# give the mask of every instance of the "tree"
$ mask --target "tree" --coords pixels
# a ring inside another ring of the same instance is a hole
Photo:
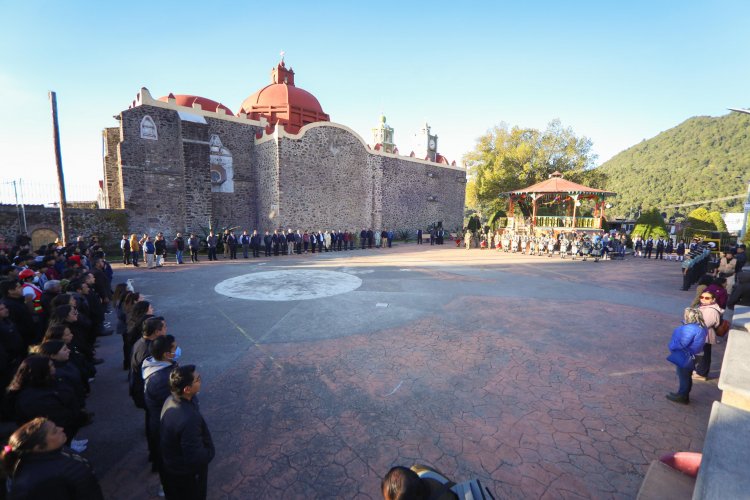
[[[635,226],[630,237],[640,236],[645,239],[649,237],[655,238],[662,237],[666,238],[668,234],[664,220],[658,209],[654,208],[643,212],[640,217],[636,222]]]
[[[543,132],[533,128],[509,127],[503,122],[478,139],[474,150],[463,156],[470,177],[467,187],[467,204],[483,213],[493,213],[506,206],[506,200],[499,199],[500,193],[521,188],[545,180],[556,170],[564,174],[572,182],[587,183],[593,187],[603,187],[605,179],[604,174],[592,168],[596,157],[591,151],[592,141],[585,137],[577,137],[571,128],[562,126],[559,120],[553,120]]]

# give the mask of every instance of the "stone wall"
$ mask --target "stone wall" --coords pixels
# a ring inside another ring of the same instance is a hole
[[[411,158],[372,152],[355,132],[340,125],[322,122],[306,126],[300,134],[287,134],[280,128],[258,140],[255,134],[262,130],[258,124],[197,114],[189,109],[179,110],[144,104],[122,112],[120,135],[123,139],[117,149],[120,168],[112,168],[112,151],[117,129],[106,129],[105,179],[111,206],[121,206],[116,203],[118,189],[129,217],[130,231],[137,233],[162,231],[170,235],[178,231],[202,233],[210,225],[218,230],[229,226],[263,231],[284,228],[315,230],[359,230],[363,228],[417,231],[440,221],[446,229],[460,228],[463,218],[465,171]],[[146,115],[154,122],[146,131],[158,136],[156,140],[141,137],[141,123]],[[211,169],[227,175],[212,186]]]
[[[214,135],[218,136],[223,146],[231,152],[234,172],[233,179],[233,192],[229,193],[221,192],[211,192],[211,215],[215,226],[219,228],[230,226],[252,227],[256,226],[258,221],[256,188],[257,182],[257,170],[254,166],[255,141],[256,127],[213,118],[207,118],[209,137]]]
[[[103,167],[105,198],[107,204],[105,208],[118,209],[124,208],[124,202],[122,196],[122,186],[121,171],[119,168],[118,147],[120,142],[120,127],[114,127],[103,129],[103,141],[105,149],[103,159]]]
[[[117,246],[123,233],[128,233],[128,221],[127,212],[120,210],[90,209],[67,208],[66,213],[66,221],[69,239],[73,241],[78,235],[86,237],[96,234],[105,246]],[[36,232],[50,234],[51,241],[44,241],[49,243],[54,241],[54,237],[60,237],[60,217],[58,208],[48,208],[36,205],[25,206],[27,233],[34,238]],[[23,230],[16,206],[12,205],[0,205],[0,235],[7,243],[12,244],[19,233]]]
[[[338,128],[327,126],[320,126],[307,130],[300,140],[284,138],[280,142],[279,163],[280,167],[279,196],[281,208],[280,215],[280,226],[307,229],[358,230],[372,223],[373,202],[372,195],[373,176],[367,160],[368,152],[357,137]]]

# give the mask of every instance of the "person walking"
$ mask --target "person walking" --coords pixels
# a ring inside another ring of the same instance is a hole
[[[201,389],[201,377],[194,364],[176,367],[171,371],[169,379],[171,395],[166,400],[161,411],[160,428],[160,448],[162,463],[162,485],[167,500],[194,500],[205,499],[207,495],[208,464],[212,461],[215,455],[215,449],[209,430],[199,410],[197,395]]]
[[[689,404],[689,394],[692,388],[692,373],[695,366],[694,360],[696,355],[703,350],[707,334],[701,311],[696,308],[686,308],[684,311],[683,324],[674,329],[669,345],[670,355],[668,359],[676,365],[676,371],[679,384],[677,392],[670,392],[665,396],[669,400],[678,403]]]

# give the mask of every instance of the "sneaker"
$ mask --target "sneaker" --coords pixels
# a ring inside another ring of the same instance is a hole
[[[672,393],[668,393],[665,398],[673,402],[686,405],[689,404],[689,398],[688,396]]]
[[[694,372],[692,375],[692,379],[694,380],[707,381],[710,379],[709,375],[701,375],[697,373]]]

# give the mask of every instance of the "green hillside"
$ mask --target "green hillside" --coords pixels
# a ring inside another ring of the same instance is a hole
[[[644,210],[655,207],[671,216],[675,214],[686,214],[700,205],[678,208],[662,208],[669,205],[712,199],[747,193],[747,183],[750,179],[750,114],[731,113],[720,117],[693,117],[674,128],[667,130],[620,153],[599,167],[607,175],[606,188],[619,194],[610,200],[614,207],[609,211],[609,216],[627,216],[631,209],[640,207]],[[703,204],[708,210],[731,211],[742,211],[743,198]]]

